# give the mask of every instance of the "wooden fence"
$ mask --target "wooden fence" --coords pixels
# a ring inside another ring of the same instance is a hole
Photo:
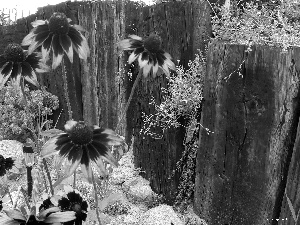
[[[59,109],[54,112],[53,119],[57,124],[57,128],[62,129],[68,118],[67,98],[71,105],[73,120],[84,120],[92,124],[97,124],[114,129],[123,110],[130,93],[137,71],[133,70],[132,79],[127,74],[130,68],[127,64],[128,54],[120,52],[116,44],[130,34],[136,34],[143,37],[151,33],[155,33],[161,36],[163,48],[173,56],[174,62],[186,66],[189,60],[193,59],[197,49],[205,50],[210,34],[210,8],[206,1],[202,0],[185,1],[164,3],[153,6],[144,6],[139,3],[119,0],[119,1],[79,2],[67,2],[52,6],[41,7],[36,14],[18,20],[16,25],[2,28],[0,32],[0,52],[10,42],[20,43],[24,37],[33,27],[29,24],[36,19],[47,19],[56,11],[65,13],[76,24],[80,24],[86,29],[85,36],[87,37],[91,52],[86,65],[76,56],[72,65],[66,60],[67,90],[64,86],[62,75],[63,70],[60,65],[56,70],[38,76],[41,84],[46,86],[47,90],[59,97],[60,105]],[[154,190],[165,195],[167,202],[171,203],[174,199],[177,190],[179,174],[174,174],[176,161],[180,158],[183,148],[184,128],[174,129],[165,133],[162,139],[158,140],[148,137],[142,137],[139,133],[142,123],[142,112],[149,113],[154,112],[154,108],[149,105],[151,94],[158,103],[162,100],[161,87],[166,87],[167,81],[163,76],[155,79],[141,79],[127,114],[126,122],[122,124],[120,133],[126,137],[128,143],[131,139],[131,135],[135,136],[134,148],[135,164],[144,171],[143,175],[149,179]]]
[[[210,224],[252,224],[285,224],[300,224],[294,222],[287,200],[287,195],[292,203],[297,215],[300,205],[299,192],[299,138],[300,94],[299,90],[300,48],[294,48],[283,54],[279,48],[264,46],[253,46],[252,52],[246,53],[247,46],[232,45],[221,43],[214,43],[209,46],[207,62],[207,74],[205,79],[204,102],[202,114],[202,125],[215,133],[210,135],[203,129],[200,135],[200,145],[197,157],[195,204],[198,214]]]

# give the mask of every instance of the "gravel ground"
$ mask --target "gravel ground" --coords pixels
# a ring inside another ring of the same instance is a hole
[[[10,157],[17,157],[22,155],[23,154],[22,145],[20,142],[13,140],[4,140],[0,141],[0,154],[4,156],[5,158]]]

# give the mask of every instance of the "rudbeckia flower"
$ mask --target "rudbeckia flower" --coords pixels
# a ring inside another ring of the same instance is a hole
[[[4,54],[0,55],[0,88],[2,88],[9,78],[18,86],[20,85],[20,80],[22,76],[29,82],[36,86],[39,86],[35,72],[47,72],[47,66],[42,62],[40,53],[30,53],[22,48],[19,44],[11,43],[4,49]]]
[[[68,222],[65,222],[64,225],[82,225],[82,221],[85,221],[87,217],[88,204],[85,200],[84,202],[83,199],[80,195],[79,193],[75,192],[75,190],[69,190],[69,192],[63,197],[59,200],[58,201],[58,205],[61,209],[63,211],[74,211],[75,213],[76,219]],[[72,189],[71,186],[70,189]]]
[[[6,216],[2,217],[0,217],[0,224],[3,225],[43,225],[56,223],[67,222],[75,219],[75,212],[70,211],[66,212],[60,212],[60,208],[58,207],[53,207],[48,209],[41,212],[36,216],[36,208],[35,206],[31,208],[31,211],[29,215],[25,215],[20,211],[16,209],[12,210],[2,210],[5,212]]]
[[[143,74],[145,78],[151,71],[154,78],[157,73],[159,68],[162,69],[165,74],[169,77],[170,74],[168,69],[175,70],[175,64],[172,62],[170,54],[161,49],[161,38],[158,36],[153,34],[143,40],[142,38],[136,35],[129,35],[129,39],[122,40],[119,45],[122,50],[134,50],[129,57],[128,62],[131,65],[137,58],[139,65],[140,69],[143,69]]]
[[[13,165],[14,165],[14,161],[13,159],[9,157],[10,158],[4,158],[1,154],[0,157],[0,176],[4,176],[8,170],[12,169]]]
[[[109,150],[108,146],[115,145],[120,145],[124,140],[116,134],[113,130],[101,128],[97,126],[90,126],[82,121],[77,122],[77,121],[70,120],[64,125],[65,132],[57,130],[54,136],[44,144],[41,153],[41,157],[47,157],[57,153],[61,158],[61,163],[65,158],[72,163],[65,175],[66,177],[71,176],[79,165],[81,165],[81,170],[91,183],[92,173],[91,163],[94,163],[101,176],[106,176],[107,172],[105,168],[102,159],[117,167],[117,162]]]
[[[71,63],[73,63],[73,49],[76,51],[81,59],[86,60],[90,53],[87,41],[85,37],[82,33],[84,30],[81,26],[77,25],[70,25],[71,19],[67,18],[65,14],[57,12],[51,16],[49,20],[37,20],[31,23],[34,28],[31,31],[22,41],[22,45],[29,46],[28,51],[30,53],[40,46],[42,46],[42,52],[43,60],[48,59],[51,49],[53,53],[52,64],[52,68],[55,69],[61,62],[65,52]]]

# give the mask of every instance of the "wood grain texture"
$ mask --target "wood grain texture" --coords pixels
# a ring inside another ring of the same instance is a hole
[[[293,150],[299,118],[299,75],[297,71],[300,63],[297,57],[300,49],[294,49],[283,55],[279,49],[263,46],[254,46],[252,53],[245,53],[246,48],[242,46],[216,43],[209,46],[204,95],[205,101],[203,107],[202,125],[215,133],[210,135],[203,129],[200,135],[200,145],[197,157],[195,200],[195,205],[198,214],[210,224],[277,224],[275,219],[279,218],[289,164]],[[230,74],[232,76],[226,81],[225,77]]]
[[[168,79],[163,75],[153,79],[152,77],[144,78],[140,80],[127,114],[127,124],[129,132],[132,130],[135,138],[134,145],[135,165],[145,171],[143,175],[149,180],[154,191],[164,194],[168,203],[172,204],[175,198],[179,181],[180,174],[176,171],[176,162],[179,160],[184,149],[183,142],[185,131],[183,126],[175,129],[171,129],[162,134],[160,127],[151,131],[163,135],[161,139],[155,139],[150,136],[141,136],[139,132],[143,126],[142,113],[150,114],[155,112],[154,106],[149,104],[153,95],[156,103],[160,104],[163,99],[161,91],[162,87],[166,88],[168,84]],[[188,62],[194,58],[199,49],[204,49],[207,44],[207,37],[210,33],[210,20],[208,8],[204,1],[181,1],[161,4],[149,7],[143,7],[141,11],[136,11],[132,9],[126,9],[126,24],[132,25],[126,29],[126,34],[135,34],[142,37],[147,36],[152,33],[158,34],[162,39],[162,45],[164,50],[172,55],[174,63],[187,67]],[[132,85],[138,72],[135,65],[133,69],[133,76]],[[135,13],[139,13],[138,17],[130,16],[130,12]],[[180,124],[185,124],[184,118],[180,118]],[[203,22],[199,23],[200,19]]]

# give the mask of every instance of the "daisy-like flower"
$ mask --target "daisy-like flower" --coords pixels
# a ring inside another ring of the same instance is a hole
[[[82,225],[82,222],[86,220],[87,216],[88,204],[85,200],[84,202],[83,199],[80,195],[79,193],[75,192],[75,190],[69,190],[68,193],[59,200],[58,201],[58,205],[61,209],[63,211],[74,211],[75,213],[76,219],[68,222],[65,222],[64,225]],[[69,189],[72,189],[70,186]]]
[[[13,165],[14,165],[14,161],[13,159],[9,157],[10,158],[4,158],[1,154],[0,157],[0,177],[5,175],[8,170],[12,169]]]
[[[134,50],[129,57],[128,62],[131,65],[137,58],[139,65],[140,69],[143,69],[143,74],[145,78],[151,71],[154,78],[157,73],[159,68],[162,69],[165,74],[169,77],[170,73],[168,69],[175,70],[175,64],[172,62],[170,54],[161,49],[161,39],[158,35],[152,34],[143,40],[142,38],[136,35],[129,35],[129,39],[122,40],[119,45],[122,50]]]
[[[107,172],[105,168],[102,159],[117,167],[117,162],[109,150],[108,146],[115,145],[120,145],[124,142],[122,138],[117,135],[113,130],[101,128],[97,126],[90,126],[82,121],[77,122],[77,121],[70,120],[64,125],[65,132],[57,130],[55,136],[54,136],[44,144],[41,153],[41,157],[47,157],[57,153],[61,157],[61,161],[65,159],[69,160],[71,164],[70,168],[66,172],[65,176],[67,177],[72,175],[78,166],[81,165],[81,170],[91,183],[92,173],[91,163],[94,163],[100,175],[107,176]]]
[[[22,45],[29,46],[28,51],[30,53],[40,46],[42,46],[42,52],[43,60],[48,59],[51,49],[53,53],[52,64],[52,68],[55,69],[61,62],[65,52],[71,63],[73,63],[73,49],[76,51],[81,59],[86,60],[90,53],[87,41],[85,37],[82,33],[84,30],[81,26],[77,25],[70,25],[71,19],[67,18],[65,14],[57,12],[51,16],[49,20],[37,20],[31,23],[34,28],[31,31],[22,41]]]
[[[39,86],[36,75],[36,72],[42,73],[43,72],[47,72],[47,67],[42,61],[40,53],[30,53],[22,48],[19,44],[11,43],[4,49],[4,54],[0,55],[0,88],[2,88],[9,78],[18,86],[20,85],[20,80],[22,76],[29,82],[36,86]]]
[[[3,225],[45,225],[49,224],[67,222],[76,219],[75,214],[75,212],[70,211],[64,212],[60,212],[60,208],[58,207],[53,207],[43,211],[36,215],[36,208],[35,206],[31,208],[29,215],[25,215],[20,211],[16,209],[10,210],[2,210],[5,212],[6,216],[2,217],[0,217],[0,224]]]

